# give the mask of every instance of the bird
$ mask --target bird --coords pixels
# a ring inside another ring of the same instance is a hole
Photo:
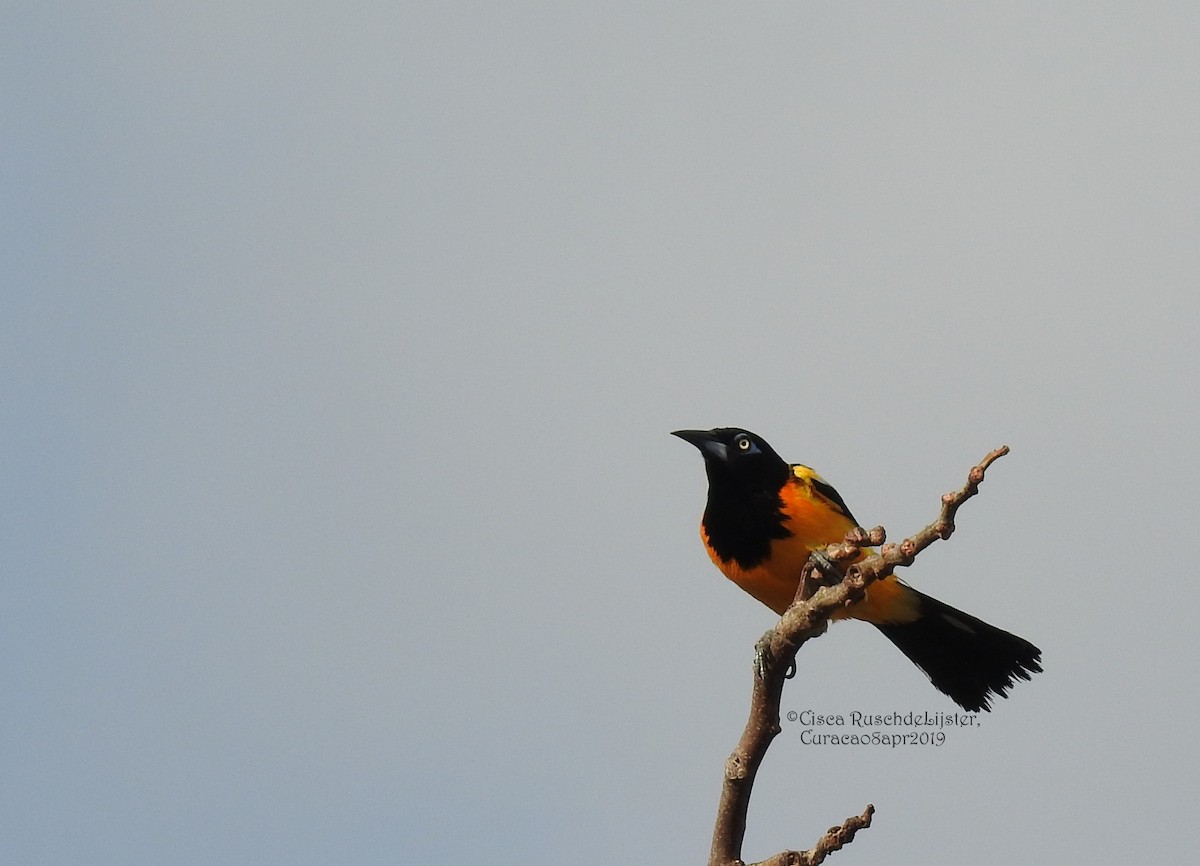
[[[708,482],[707,502],[701,519],[700,534],[710,559],[727,578],[781,616],[795,599],[802,569],[813,553],[839,541],[858,524],[837,490],[807,465],[787,463],[762,437],[739,427],[677,431],[672,434],[697,447],[703,456]],[[993,697],[1005,697],[1017,680],[1030,680],[1031,674],[1041,672],[1041,650],[1028,641],[914,589],[892,574],[868,586],[864,598],[833,613],[831,620],[850,618],[871,623],[925,674],[938,690],[966,711],[990,711]],[[859,559],[872,553],[865,548]]]

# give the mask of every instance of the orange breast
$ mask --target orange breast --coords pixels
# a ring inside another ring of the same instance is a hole
[[[749,569],[719,559],[712,551],[703,527],[701,533],[714,564],[731,580],[748,593],[777,613],[782,614],[792,603],[798,587],[801,570],[814,550],[842,540],[854,524],[846,515],[822,498],[818,498],[808,485],[789,484],[781,491],[786,517],[785,526],[792,533],[790,537],[772,540],[770,554],[765,562]],[[910,622],[918,615],[916,595],[896,578],[891,576],[868,587],[866,598],[851,607],[836,611],[832,619],[854,618],[873,623]],[[864,551],[863,557],[874,551]]]

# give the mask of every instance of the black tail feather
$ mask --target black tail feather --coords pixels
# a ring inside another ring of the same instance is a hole
[[[877,625],[878,629],[929,677],[935,687],[968,711],[990,710],[991,695],[1004,697],[1017,679],[1029,680],[1032,673],[1041,672],[1039,649],[1029,642],[919,592],[921,616],[911,623]]]

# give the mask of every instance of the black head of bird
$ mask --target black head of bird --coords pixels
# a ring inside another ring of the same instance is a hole
[[[699,449],[704,459],[710,485],[722,488],[723,492],[768,490],[777,491],[790,474],[789,466],[764,439],[749,431],[739,428],[716,428],[711,430],[678,430],[672,434],[690,443]]]

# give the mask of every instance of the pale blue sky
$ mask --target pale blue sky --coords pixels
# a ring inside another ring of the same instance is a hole
[[[1196,784],[1196,583],[1186,562],[1200,469],[1195,442],[1200,268],[1200,11],[1184,4],[684,4],[115,4],[10,3],[0,28],[4,304],[0,550],[0,862],[41,864],[525,862],[705,861],[723,763],[745,721],[752,644],[774,617],[717,575],[695,537],[705,484],[696,452],[667,433],[680,427],[747,426],[836,484],[858,517],[900,535],[921,527],[974,461],[1002,442],[1013,447],[960,517],[960,532],[905,575],[921,589],[1039,643],[1047,670],[941,749],[884,751],[805,747],[792,727],[775,742],[754,795],[746,856],[810,845],[824,829],[874,802],[877,820],[838,861],[1081,863],[1188,859]],[[954,709],[877,633],[850,622],[805,648],[784,708],[828,712]]]

